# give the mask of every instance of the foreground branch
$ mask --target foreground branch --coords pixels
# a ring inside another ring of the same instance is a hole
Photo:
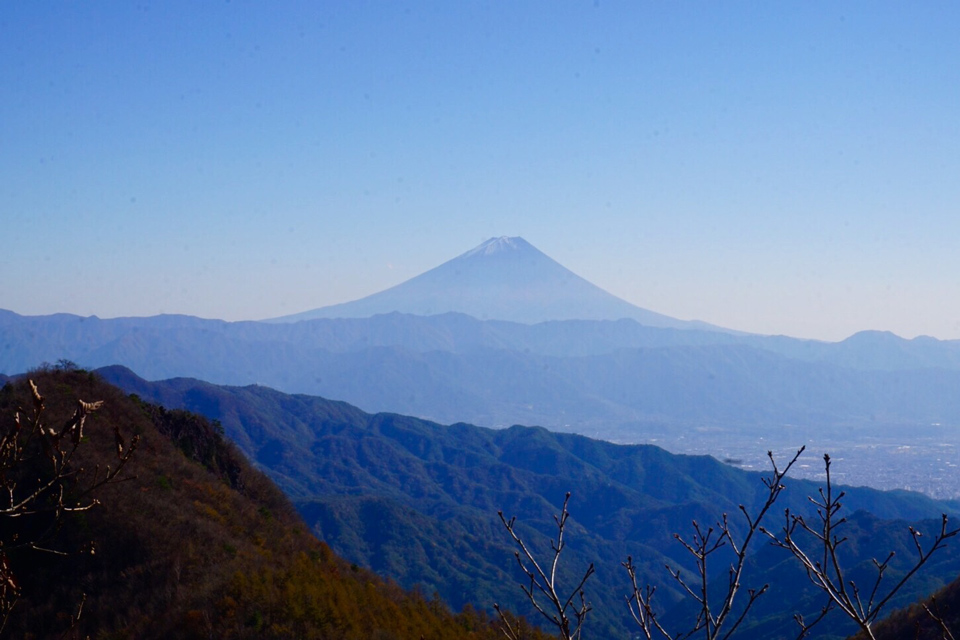
[[[825,454],[826,486],[819,489],[819,499],[811,497],[810,501],[816,506],[818,522],[810,523],[802,516],[785,511],[785,523],[778,535],[761,529],[772,541],[774,545],[787,550],[801,563],[810,582],[828,596],[831,604],[851,619],[868,638],[875,640],[872,628],[884,608],[896,594],[936,552],[946,546],[948,539],[956,535],[960,529],[948,529],[948,517],[942,514],[940,529],[929,546],[924,548],[920,539],[923,535],[912,527],[908,528],[916,553],[914,563],[901,579],[885,592],[881,591],[881,585],[895,553],[891,551],[883,561],[873,560],[877,576],[869,590],[862,590],[858,584],[845,578],[845,570],[840,561],[838,551],[847,539],[838,533],[847,520],[838,516],[845,493],[841,491],[835,495],[831,477],[831,458]],[[805,549],[797,538],[801,531],[813,537],[816,542],[812,549]]]
[[[117,426],[114,430],[117,464],[102,469],[97,465],[89,475],[73,464],[76,453],[85,440],[84,429],[88,417],[102,407],[103,401],[89,402],[78,400],[73,414],[59,429],[47,427],[44,423],[45,401],[34,382],[29,380],[33,406],[27,411],[19,407],[14,412],[12,423],[0,432],[0,631],[4,626],[19,597],[20,585],[11,567],[7,552],[20,548],[57,553],[63,553],[44,547],[61,525],[66,514],[88,510],[100,504],[93,494],[105,485],[121,481],[120,475],[135,451],[140,437],[135,436],[128,447]],[[32,527],[12,526],[26,519],[32,519]]]
[[[557,572],[561,554],[565,546],[565,530],[569,516],[568,505],[571,494],[567,492],[560,514],[554,516],[557,527],[557,536],[551,543],[552,557],[545,570],[515,530],[516,516],[507,521],[501,510],[497,514],[519,550],[514,553],[518,564],[528,579],[528,584],[521,584],[521,590],[536,610],[556,627],[564,640],[580,640],[587,612],[592,608],[585,598],[584,585],[594,572],[594,564],[590,565],[575,588],[564,598],[557,584]],[[494,607],[500,617],[504,635],[511,640],[520,640],[520,625],[511,622],[496,603]]]
[[[651,602],[657,587],[647,585],[641,588],[638,582],[636,568],[630,556],[623,564],[631,580],[632,594],[626,598],[629,611],[644,637],[650,640],[657,636],[669,640],[682,640],[697,634],[708,640],[726,639],[739,627],[755,603],[768,590],[769,585],[748,589],[746,602],[738,615],[734,615],[734,605],[742,586],[742,579],[748,550],[767,513],[777,500],[785,486],[781,483],[806,447],[801,447],[783,469],[779,468],[771,452],[767,452],[773,472],[762,480],[767,490],[765,501],[754,517],[743,504],[738,506],[746,527],[744,535],[738,538],[731,530],[727,514],[723,514],[716,526],[704,528],[693,520],[693,534],[689,541],[675,533],[675,538],[693,558],[696,566],[695,582],[689,583],[679,570],[666,566],[669,573],[685,593],[696,601],[698,607],[696,616],[689,628],[676,633],[668,632],[661,623]],[[735,558],[729,567],[727,588],[719,602],[711,598],[708,588],[708,559],[723,547],[729,547]]]

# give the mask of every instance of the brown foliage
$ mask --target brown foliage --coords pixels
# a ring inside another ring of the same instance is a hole
[[[123,469],[129,462],[139,442],[135,436],[129,446],[117,423],[113,426],[113,436],[116,458],[110,462],[84,467],[78,452],[85,439],[84,428],[88,418],[102,407],[103,401],[86,402],[77,398],[72,415],[59,427],[48,425],[45,399],[32,379],[28,379],[29,400],[15,407],[0,425],[0,632],[4,629],[21,594],[22,572],[15,566],[18,555],[29,558],[38,554],[66,555],[57,546],[55,538],[66,517],[90,511],[100,503],[95,495],[101,488],[120,481]],[[82,609],[85,596],[81,595],[76,614],[67,617],[71,624]]]
[[[35,381],[47,394],[47,412],[63,416],[77,396],[103,399],[96,421],[86,427],[73,464],[91,469],[116,460],[115,426],[140,436],[140,447],[125,472],[134,475],[131,480],[97,487],[88,497],[103,504],[94,510],[65,513],[50,543],[68,554],[31,557],[9,553],[12,570],[20,579],[21,601],[9,622],[9,638],[57,638],[67,629],[79,637],[130,638],[389,638],[402,639],[493,638],[498,636],[487,616],[471,609],[455,616],[438,601],[408,593],[366,571],[349,566],[309,533],[281,492],[239,454],[206,419],[180,411],[168,411],[128,397],[89,373],[78,371],[50,371],[39,374]],[[15,405],[31,398],[26,382],[6,386],[0,398],[0,414],[9,415]],[[87,594],[81,617],[72,621],[81,592]],[[528,637],[546,637],[534,631]]]

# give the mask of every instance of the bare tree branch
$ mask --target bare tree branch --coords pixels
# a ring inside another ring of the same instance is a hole
[[[45,401],[33,380],[28,380],[32,401],[32,411],[16,408],[11,426],[0,437],[0,524],[43,515],[47,523],[37,531],[22,537],[11,528],[0,526],[0,631],[4,627],[20,593],[20,587],[5,552],[20,548],[55,554],[64,553],[44,546],[61,525],[65,514],[89,510],[99,505],[99,501],[92,496],[100,487],[124,480],[120,475],[137,448],[139,437],[135,436],[124,450],[118,427],[114,427],[118,461],[115,467],[107,467],[102,473],[98,466],[91,474],[84,475],[84,469],[73,464],[75,455],[84,440],[84,429],[88,417],[102,407],[104,401],[88,402],[78,399],[73,415],[59,429],[47,428],[44,423]],[[83,602],[71,619],[79,617]]]
[[[936,596],[930,598],[930,605],[924,602],[921,606],[927,614],[935,623],[941,635],[941,640],[955,640],[955,637],[947,626],[939,607]],[[919,636],[919,621],[918,624],[918,638]]]
[[[920,540],[921,533],[913,528],[908,528],[917,554],[914,564],[896,584],[879,597],[881,584],[894,554],[890,553],[883,561],[873,560],[877,576],[871,588],[869,598],[864,605],[859,587],[854,581],[846,579],[844,568],[839,559],[838,550],[847,539],[836,532],[846,522],[846,518],[837,518],[844,492],[834,495],[831,477],[831,458],[824,454],[826,485],[819,490],[820,500],[810,499],[815,506],[819,524],[811,525],[801,516],[785,511],[785,523],[778,536],[761,528],[774,545],[787,550],[800,561],[810,582],[828,596],[832,604],[850,618],[868,638],[875,640],[872,628],[884,608],[895,595],[932,556],[946,545],[948,539],[956,535],[960,529],[948,529],[948,517],[942,514],[940,531],[936,534],[931,545],[925,550]],[[806,532],[819,544],[819,560],[813,560],[812,553],[805,551],[798,540],[798,532]]]
[[[566,543],[564,538],[569,516],[568,505],[571,495],[568,491],[565,497],[560,515],[554,515],[558,535],[551,542],[552,556],[547,574],[515,530],[516,517],[506,520],[502,511],[497,512],[501,521],[519,549],[515,554],[518,564],[529,580],[529,586],[521,584],[522,591],[537,611],[557,628],[564,640],[580,640],[587,613],[592,609],[585,598],[584,585],[594,572],[594,564],[590,565],[577,585],[566,597],[562,596],[557,583],[557,571],[561,555]],[[501,620],[503,634],[511,640],[519,640],[519,624],[512,625],[498,606],[494,605]]]
[[[704,528],[694,520],[692,524],[693,534],[689,542],[676,533],[674,537],[694,559],[698,584],[693,588],[684,580],[680,570],[666,566],[670,575],[698,605],[697,615],[688,629],[672,634],[662,626],[651,603],[655,588],[648,585],[641,589],[637,580],[635,565],[630,557],[623,565],[629,574],[633,593],[626,598],[631,615],[645,637],[651,639],[655,636],[671,640],[688,638],[702,631],[702,637],[708,640],[726,640],[739,627],[758,599],[767,592],[769,585],[749,590],[747,600],[739,614],[733,617],[736,598],[742,587],[742,579],[749,548],[757,532],[762,530],[761,523],[784,489],[783,480],[806,448],[802,446],[781,471],[771,451],[767,453],[773,472],[762,480],[767,491],[764,503],[754,518],[743,504],[738,507],[746,522],[746,530],[741,539],[737,539],[731,530],[727,514],[723,514],[716,527]],[[729,568],[727,588],[716,610],[712,606],[708,586],[709,575],[708,558],[727,545],[735,556]]]

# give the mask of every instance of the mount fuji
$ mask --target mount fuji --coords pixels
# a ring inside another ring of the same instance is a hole
[[[324,318],[361,318],[396,312],[425,316],[454,312],[468,315],[481,320],[502,320],[528,324],[561,320],[607,320],[632,319],[647,326],[675,328],[719,330],[703,322],[680,320],[638,307],[601,289],[561,265],[520,237],[500,237],[487,240],[475,248],[424,273],[384,291],[350,302],[324,307],[269,320],[273,322],[288,322]]]

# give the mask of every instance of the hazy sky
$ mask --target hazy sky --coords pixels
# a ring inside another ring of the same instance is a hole
[[[632,303],[665,314],[756,332],[838,340],[864,328],[960,339],[960,5],[953,2],[443,2],[158,2],[4,2],[0,12],[0,307],[28,315],[67,312],[104,317],[180,313],[233,320],[272,317],[361,297],[405,280],[494,236],[518,234],[575,272]]]

